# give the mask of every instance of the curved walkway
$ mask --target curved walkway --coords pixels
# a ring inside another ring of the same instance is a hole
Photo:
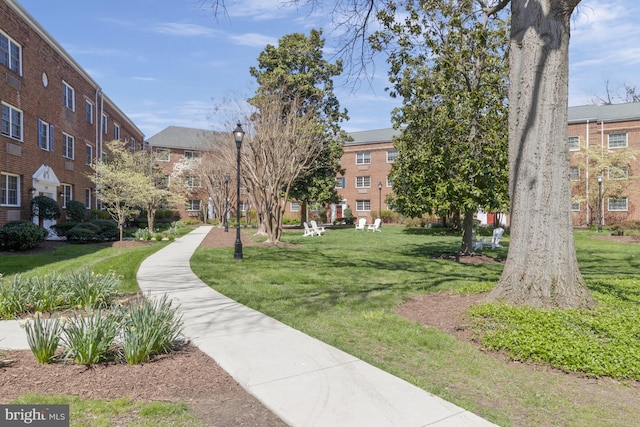
[[[139,285],[144,295],[159,296],[167,294],[178,304],[184,323],[184,334],[197,346],[211,357],[244,388],[290,426],[344,426],[355,427],[390,426],[409,427],[432,426],[494,426],[490,422],[337,349],[238,303],[209,288],[191,271],[189,262],[192,255],[212,227],[203,226],[180,238],[148,258],[142,264],[137,275]],[[17,325],[2,324],[0,330],[0,348],[19,348],[19,332],[12,332]]]

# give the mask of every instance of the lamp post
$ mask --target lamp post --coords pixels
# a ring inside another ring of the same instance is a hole
[[[603,215],[604,217],[602,198],[602,190],[603,178],[600,174],[597,178],[599,191],[598,206],[599,213],[598,226],[598,230],[597,228],[598,233],[601,233],[602,231]]]
[[[245,133],[241,127],[240,123],[238,123],[236,128],[233,132],[237,150],[237,205],[236,214],[237,218],[236,227],[236,239],[234,248],[234,259],[243,259],[242,247],[242,243],[240,237],[240,214],[241,216],[240,207],[240,151],[243,139]]]
[[[377,187],[378,187],[379,192],[379,206],[378,215],[381,219],[381,215],[382,195],[381,197],[382,189],[383,186],[380,180]]]
[[[223,222],[224,220],[224,231],[228,233],[228,226],[229,204],[229,196],[228,191],[229,175],[228,173],[224,175],[225,187],[225,208]]]

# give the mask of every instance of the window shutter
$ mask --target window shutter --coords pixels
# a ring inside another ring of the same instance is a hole
[[[49,146],[50,151],[53,151],[54,147],[54,127],[55,126],[51,125],[49,127],[49,142],[50,148]]]
[[[42,139],[44,131],[43,127],[43,123],[41,119],[38,119],[38,146],[40,146],[42,148]]]

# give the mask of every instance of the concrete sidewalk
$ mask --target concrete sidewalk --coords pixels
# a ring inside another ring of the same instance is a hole
[[[178,305],[184,321],[184,333],[194,344],[211,357],[244,388],[289,425],[294,426],[358,427],[389,426],[409,427],[432,426],[492,426],[495,425],[446,401],[341,351],[232,300],[209,288],[191,271],[189,263],[191,257],[212,227],[203,226],[180,238],[145,260],[138,271],[137,278],[142,292],[149,296],[169,295]],[[16,321],[2,321],[0,325],[0,349],[28,349],[26,334]]]
[[[383,426],[488,426],[495,425],[479,417],[354,357],[230,299],[211,289],[195,276],[189,265],[190,258],[211,228],[203,225],[145,260],[139,270],[137,278],[141,289],[145,294],[160,296],[166,293],[178,303],[185,325],[184,332],[199,348],[210,356],[242,386],[287,423],[293,426],[362,427]]]

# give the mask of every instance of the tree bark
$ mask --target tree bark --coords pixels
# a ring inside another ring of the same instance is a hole
[[[512,19],[510,54],[509,159],[511,211],[511,229],[509,251],[501,279],[489,296],[489,300],[504,300],[510,303],[540,307],[587,308],[594,304],[579,270],[575,250],[570,205],[569,157],[567,141],[568,75],[568,52],[571,12],[578,2],[574,0],[511,0]]]

